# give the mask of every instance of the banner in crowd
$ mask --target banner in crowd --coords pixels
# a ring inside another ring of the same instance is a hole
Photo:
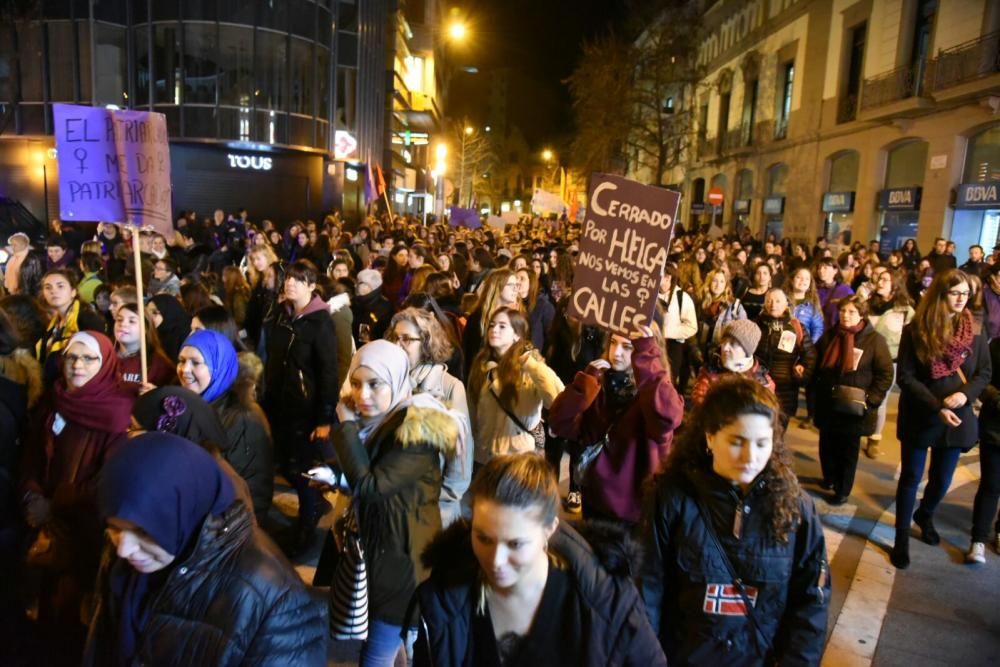
[[[473,208],[462,208],[453,206],[449,208],[449,224],[454,227],[463,226],[473,229],[480,228],[482,224],[479,211]]]
[[[680,201],[679,193],[659,187],[645,185],[611,174],[593,173],[590,180],[587,203],[568,314],[588,324],[622,335],[638,332],[653,321],[656,300]]]
[[[62,104],[55,104],[53,111],[59,178],[60,216],[65,220],[98,221],[136,224],[141,227],[151,226],[168,237],[172,234],[170,164],[169,144],[165,116],[159,113],[109,110],[104,108]]]
[[[553,213],[561,215],[565,211],[567,207],[558,194],[545,191],[540,189],[535,189],[532,197],[531,204],[531,209],[533,213],[544,215]]]

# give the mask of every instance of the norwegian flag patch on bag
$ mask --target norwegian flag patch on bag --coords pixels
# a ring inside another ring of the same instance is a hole
[[[737,587],[732,584],[717,584],[711,583],[706,585],[706,591],[703,603],[703,611],[707,614],[727,616],[747,616],[747,610],[743,597]],[[758,593],[758,587],[746,585],[744,589],[748,600],[755,606]]]

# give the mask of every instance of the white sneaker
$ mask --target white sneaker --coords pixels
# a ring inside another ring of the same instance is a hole
[[[973,542],[967,555],[966,556],[966,562],[970,564],[985,564],[985,543],[981,542]]]

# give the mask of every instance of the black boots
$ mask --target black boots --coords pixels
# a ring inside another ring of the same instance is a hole
[[[933,524],[932,515],[924,512],[919,508],[914,513],[913,520],[921,530],[921,538],[927,545],[938,545],[940,542],[940,537]]]
[[[910,565],[909,546],[909,536],[897,536],[895,543],[890,553],[890,561],[896,568],[901,570],[905,569]]]

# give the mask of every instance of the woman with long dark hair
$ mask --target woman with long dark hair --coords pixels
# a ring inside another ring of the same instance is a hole
[[[468,391],[471,415],[475,430],[476,462],[482,464],[497,454],[535,450],[537,442],[535,434],[541,426],[542,408],[548,408],[564,387],[563,383],[531,344],[529,328],[525,316],[516,308],[502,307],[494,311],[490,318],[486,341],[472,363]]]
[[[821,521],[812,501],[800,488],[783,437],[778,399],[756,382],[735,375],[716,382],[704,401],[691,413],[677,437],[663,471],[655,478],[643,525],[647,541],[647,563],[640,581],[650,619],[670,664],[820,664],[826,634],[830,581]]]
[[[984,335],[975,334],[972,315],[967,308],[971,288],[967,275],[958,270],[949,270],[935,277],[920,303],[912,322],[903,329],[897,362],[897,381],[901,390],[896,433],[901,444],[901,473],[896,492],[896,536],[890,559],[897,568],[904,569],[910,564],[909,543],[911,521],[920,527],[922,541],[935,546],[941,541],[933,523],[933,514],[949,488],[960,455],[974,446],[978,437],[976,419],[972,406],[991,379],[991,360]],[[930,449],[929,479],[919,506],[914,512],[917,491]]]

